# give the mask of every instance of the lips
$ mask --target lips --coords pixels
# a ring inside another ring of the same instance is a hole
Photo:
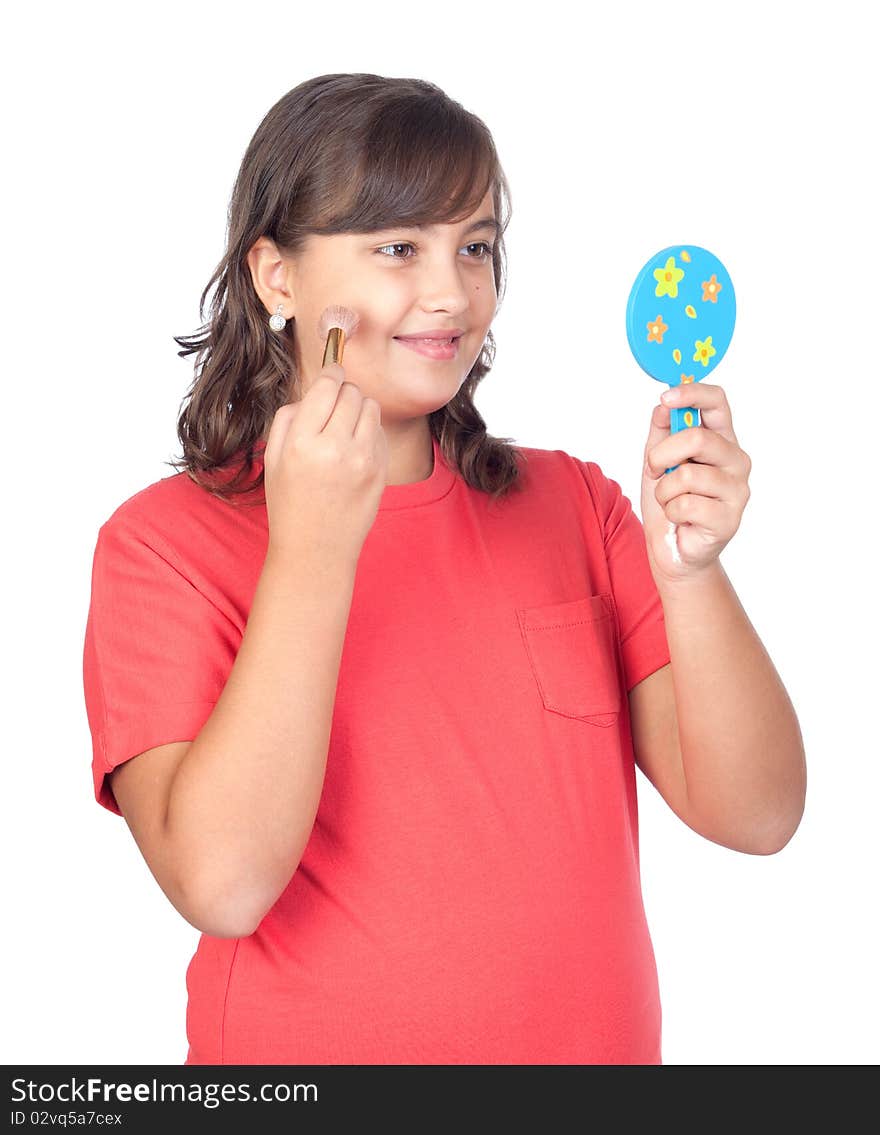
[[[459,339],[417,338],[407,338],[397,337],[400,345],[427,358],[438,360],[451,360],[457,357]]]
[[[461,337],[464,333],[464,329],[454,328],[448,328],[446,329],[429,329],[416,333],[405,335],[395,336],[398,340],[407,341],[444,342],[448,343]]]

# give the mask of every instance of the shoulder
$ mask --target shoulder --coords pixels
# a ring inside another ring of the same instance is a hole
[[[185,521],[202,518],[209,524],[234,516],[244,505],[252,512],[254,506],[265,508],[265,500],[259,475],[262,471],[262,450],[257,451],[255,460],[248,462],[245,450],[240,449],[222,465],[200,474],[199,483],[185,471],[176,472],[154,481],[122,501],[103,523],[102,529],[123,528],[133,525],[145,531],[156,530],[174,532],[185,531]],[[240,474],[243,481],[238,492],[219,495]]]
[[[516,447],[524,456],[523,471],[523,486],[536,491],[573,493],[581,497],[587,496],[599,511],[607,511],[607,506],[621,490],[618,482],[612,479],[598,463],[561,449],[545,449],[522,446]]]
[[[605,478],[605,474],[599,464],[585,457],[581,457],[562,449],[547,449],[517,445],[516,449],[524,456],[526,470],[536,476],[564,476],[576,473],[583,479],[593,477]]]
[[[181,520],[198,512],[206,505],[201,498],[210,496],[200,488],[184,473],[176,473],[147,485],[118,504],[99,527],[99,538],[135,534],[146,540],[155,535],[169,534],[180,527]]]
[[[161,563],[189,577],[216,559],[218,548],[234,542],[232,506],[197,484],[183,471],[152,482],[119,503],[100,525],[96,537],[94,554],[96,563],[116,572],[128,572],[130,578],[142,578],[167,569]]]
[[[194,481],[185,471],[152,482],[120,503],[98,529],[93,561],[99,574],[121,580],[157,580],[180,576],[207,594],[214,588],[223,588],[229,579],[250,579],[264,559],[269,530],[262,488],[223,496]],[[229,469],[221,469],[218,476],[211,475],[207,484],[218,489],[229,476]]]

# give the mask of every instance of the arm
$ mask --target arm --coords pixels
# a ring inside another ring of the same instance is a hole
[[[634,744],[640,766],[671,806],[695,831],[723,845],[754,854],[775,853],[789,841],[803,816],[806,784],[804,747],[796,715],[783,684],[740,603],[718,557],[736,531],[751,493],[747,485],[752,461],[738,443],[724,389],[701,381],[666,392],[653,412],[645,452],[641,499],[648,560],[663,608],[671,664],[632,690]],[[677,400],[699,408],[701,425],[671,433],[668,404]]]
[[[311,381],[302,397],[277,409],[268,434],[264,462],[269,543],[242,640],[219,699],[193,742],[158,747],[133,759],[112,778],[118,804],[154,876],[177,909],[195,926],[215,936],[244,936],[252,933],[289,883],[310,837],[323,787],[339,671],[361,548],[376,516],[388,473],[388,449],[378,401],[363,396],[338,363],[330,363]]]
[[[354,586],[356,560],[300,547],[267,553],[241,645],[220,698],[195,740],[148,751],[118,767],[110,778],[117,802],[155,878],[180,913],[197,928],[219,937],[250,934],[290,881],[310,835],[322,791],[340,662]]]
[[[757,854],[771,854],[786,846],[803,816],[806,785],[805,754],[797,718],[783,684],[719,562],[679,588],[671,584],[659,584],[671,663],[634,687],[629,697],[636,762],[674,811],[696,832],[731,849]]]

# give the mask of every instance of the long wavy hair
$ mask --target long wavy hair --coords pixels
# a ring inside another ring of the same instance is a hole
[[[194,380],[183,401],[177,431],[184,457],[167,463],[213,494],[234,504],[263,487],[263,465],[254,479],[255,456],[279,407],[302,395],[294,357],[294,319],[279,333],[269,327],[267,313],[254,288],[246,255],[261,235],[270,238],[284,254],[295,256],[311,234],[376,231],[390,226],[450,222],[468,217],[491,188],[500,230],[493,249],[493,269],[499,305],[506,285],[506,256],[502,237],[510,219],[510,192],[491,134],[483,122],[427,80],[344,72],[313,77],[290,90],[266,113],[244,154],[229,203],[226,250],[200,298],[201,328],[192,336],[174,336],[181,357],[196,353]],[[474,391],[495,360],[495,340],[490,330],[480,354],[453,399],[427,417],[446,461],[471,486],[499,498],[518,482],[524,454],[505,438],[492,438],[474,403]],[[205,322],[205,300],[214,287],[209,317]]]

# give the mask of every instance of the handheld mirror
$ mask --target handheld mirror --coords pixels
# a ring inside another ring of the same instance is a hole
[[[637,362],[647,374],[671,387],[700,381],[715,369],[728,349],[734,329],[736,309],[735,294],[729,274],[719,259],[706,249],[693,245],[674,245],[657,252],[641,269],[631,289],[627,306],[626,327],[629,346]],[[693,407],[673,407],[670,412],[670,433],[700,424],[699,411]]]

